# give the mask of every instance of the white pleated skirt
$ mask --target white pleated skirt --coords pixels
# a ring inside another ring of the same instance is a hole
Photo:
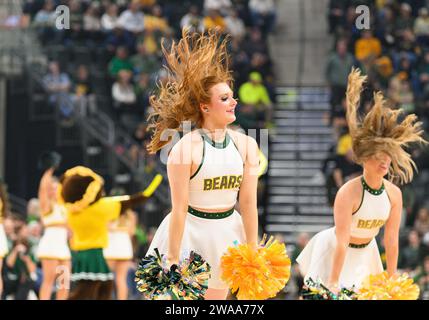
[[[49,259],[66,260],[70,260],[71,256],[67,238],[67,229],[64,227],[50,226],[52,227],[46,227],[43,235],[40,241],[36,252],[36,256],[40,259]]]
[[[336,243],[335,227],[317,233],[309,242],[298,257],[297,260],[301,272],[305,280],[311,277],[314,280],[320,279],[324,283],[328,282],[332,268],[334,254]],[[345,287],[350,288],[354,285],[357,289],[362,285],[362,281],[370,274],[378,274],[384,271],[377,244],[374,238],[365,248],[352,248],[348,247],[346,254],[344,264],[339,279],[339,285]]]
[[[4,258],[8,252],[8,245],[6,236],[3,225],[4,224],[0,223],[0,259]]]
[[[103,251],[104,258],[108,260],[131,260],[133,257],[133,250],[132,243],[130,237],[128,233],[123,231],[110,231],[108,237],[108,247],[104,248]]]
[[[211,276],[208,283],[208,287],[214,289],[227,289],[228,285],[221,279],[221,257],[226,252],[228,247],[233,246],[237,243],[245,243],[245,238],[244,229],[241,216],[236,210],[234,213],[226,218],[216,219],[211,219],[201,218],[187,213],[183,236],[181,244],[181,254],[180,259],[189,257],[190,252],[194,251],[202,256],[211,266]],[[147,254],[154,254],[154,249],[158,248],[160,253],[167,255],[168,247],[169,227],[171,214],[168,214],[164,219],[158,229],[151,244]]]

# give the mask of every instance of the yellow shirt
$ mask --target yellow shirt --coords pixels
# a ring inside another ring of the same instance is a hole
[[[367,39],[360,39],[356,41],[355,50],[355,55],[358,60],[362,60],[367,58],[372,55],[376,57],[379,57],[382,51],[381,45],[380,41],[377,38],[374,37]]]
[[[73,235],[71,241],[71,246],[72,250],[85,250],[99,248],[105,248],[108,244],[108,224],[111,220],[115,220],[119,217],[121,209],[121,203],[116,199],[105,197],[80,212],[71,213],[67,212],[68,223],[72,231]]]
[[[223,32],[225,29],[226,25],[224,20],[223,17],[219,16],[217,16],[213,19],[212,17],[208,16],[207,16],[203,19],[203,23],[206,30],[209,30],[214,28],[219,27],[221,32]]]

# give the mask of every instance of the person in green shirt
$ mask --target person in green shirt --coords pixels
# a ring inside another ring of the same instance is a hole
[[[116,50],[116,54],[114,58],[109,62],[109,66],[108,67],[110,76],[116,78],[120,70],[128,70],[132,72],[133,70],[133,65],[128,56],[128,51],[125,47],[121,46]]]
[[[35,290],[35,281],[37,277],[36,272],[37,267],[35,262],[35,258],[32,254],[31,246],[28,240],[28,231],[26,226],[24,224],[18,232],[18,236],[5,260],[4,271],[3,269],[4,289],[2,295],[2,299],[5,299],[8,295],[13,295],[15,300],[27,300],[30,292]]]
[[[240,101],[242,104],[242,108],[241,108],[243,120],[252,120],[258,122],[268,122],[271,120],[272,106],[272,102],[270,98],[267,90],[263,83],[262,75],[258,72],[251,72],[249,75],[249,81],[241,85],[238,93]],[[239,122],[242,121],[240,117]],[[245,127],[247,126],[243,124]]]

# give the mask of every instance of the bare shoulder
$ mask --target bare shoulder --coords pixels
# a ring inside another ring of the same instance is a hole
[[[389,197],[390,201],[394,203],[395,202],[402,198],[402,192],[400,188],[391,182],[385,179],[384,178],[384,182],[385,188]]]
[[[248,135],[237,130],[228,129],[228,133],[236,145],[242,155],[243,155],[246,159],[249,154],[253,153],[259,149],[256,140],[252,137],[248,136]]]
[[[169,159],[175,159],[176,161],[180,159],[188,162],[196,156],[201,158],[202,150],[202,146],[203,140],[202,142],[201,136],[198,132],[194,130],[184,135],[173,147],[169,155]]]
[[[350,180],[347,182],[338,190],[336,198],[346,201],[350,201],[354,207],[356,204],[359,205],[362,197],[363,191],[362,185],[361,183],[360,176]]]

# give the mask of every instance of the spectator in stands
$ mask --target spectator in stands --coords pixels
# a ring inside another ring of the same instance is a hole
[[[234,38],[241,40],[243,39],[246,33],[246,31],[244,23],[240,17],[239,18],[238,11],[236,10],[231,10],[227,16],[225,18],[226,28],[226,32],[232,36]]]
[[[362,173],[362,168],[354,162],[352,144],[350,135],[347,133],[340,138],[337,149],[337,154],[336,165],[333,172],[333,176],[336,186],[338,189],[348,181],[358,176]]]
[[[94,4],[90,4],[86,10],[83,16],[83,27],[84,35],[86,39],[96,41],[101,38],[101,29],[102,29],[100,16],[99,15],[98,6]]]
[[[43,83],[49,95],[49,102],[52,106],[57,107],[61,115],[66,119],[71,119],[73,112],[73,104],[71,100],[70,94],[71,82],[69,76],[65,73],[61,72],[59,64],[56,60],[49,63],[49,73],[43,77]]]
[[[73,43],[81,41],[83,37],[83,16],[81,8],[82,8],[80,0],[72,0],[69,2],[70,14],[70,29],[65,29],[65,43],[68,45],[73,45]]]
[[[109,66],[109,73],[111,77],[116,77],[121,70],[124,70],[133,71],[133,66],[128,56],[128,51],[126,47],[125,47],[120,46],[116,51],[116,56],[110,61]]]
[[[192,5],[189,9],[188,13],[181,18],[180,25],[181,28],[187,28],[192,32],[203,32],[204,30],[203,18],[200,16],[198,7],[196,5]]]
[[[408,242],[406,246],[400,250],[399,264],[401,269],[404,269],[405,272],[409,273],[416,269],[419,265],[420,261],[420,253],[421,255],[420,246],[420,240],[419,235],[416,230],[411,230],[408,235]]]
[[[429,300],[429,256],[426,256],[423,261],[423,266],[420,272],[414,279],[415,282],[419,284],[420,290],[420,299],[425,300]]]
[[[112,95],[115,109],[116,109],[121,123],[124,128],[131,134],[139,124],[139,120],[141,117],[141,110],[136,103],[137,99],[132,83],[131,85],[132,72],[128,70],[119,70],[117,82],[114,83],[112,89]]]
[[[226,28],[225,19],[221,16],[219,11],[214,9],[212,9],[207,11],[207,15],[204,17],[203,21],[204,29],[207,30],[218,28],[220,32],[225,32]]]
[[[263,83],[263,80],[261,74],[257,72],[251,72],[249,75],[249,81],[243,84],[239,89],[238,95],[242,105],[252,106],[249,112],[255,113],[257,121],[262,122],[262,123],[271,121],[272,103],[267,90]]]
[[[422,60],[419,64],[417,70],[418,77],[420,82],[420,90],[423,96],[427,96],[429,93],[429,51],[425,52]]]
[[[263,37],[261,31],[257,28],[251,28],[250,32],[248,37],[243,44],[243,45],[245,52],[249,53],[253,53],[260,52],[258,53],[268,54],[268,48],[267,43]]]
[[[163,36],[169,36],[172,34],[172,30],[167,20],[163,15],[162,9],[160,5],[155,5],[152,7],[151,14],[145,15],[145,29],[154,32],[158,41],[160,41]]]
[[[148,73],[143,73],[143,72],[138,75],[138,78],[137,83],[135,87],[135,91],[139,108],[141,109],[144,115],[147,111],[147,107],[149,106],[149,98],[152,92],[152,88],[150,84],[150,77]]]
[[[388,87],[390,78],[393,74],[393,67],[391,59],[386,55],[382,56],[375,61],[372,69],[372,78],[375,90],[386,91]]]
[[[146,141],[150,140],[150,136],[147,133],[147,125],[145,122],[141,122],[138,126],[133,135],[134,140],[138,143],[137,144],[143,147],[143,143]]]
[[[332,53],[329,57],[325,70],[325,76],[330,88],[331,94],[331,100],[330,98],[331,107],[330,118],[332,118],[335,106],[339,105],[341,101],[345,94],[347,83],[348,75],[351,69],[354,64],[354,59],[352,55],[347,52],[347,42],[344,40],[338,40],[336,47],[336,52]]]
[[[415,108],[414,101],[414,95],[412,90],[411,85],[406,72],[400,72],[390,80],[388,92],[389,97],[397,107],[403,109],[407,113],[413,113]]]
[[[261,30],[264,35],[273,31],[276,21],[276,10],[275,5],[273,0],[249,0],[249,8],[253,25],[257,27]]]
[[[154,54],[149,54],[146,48],[147,43],[143,42],[138,44],[137,49],[137,53],[131,57],[130,61],[133,67],[134,74],[144,73],[151,74],[157,72],[161,68],[161,64],[158,57]]]
[[[341,99],[341,104],[334,107],[332,115],[332,125],[335,131],[335,138],[339,138],[341,134],[347,127],[346,114],[347,102],[345,97],[343,97],[342,101]]]
[[[27,222],[35,221],[39,221],[40,219],[40,206],[39,199],[37,198],[32,198],[28,201],[27,206]]]
[[[106,41],[106,45],[107,49],[110,53],[114,53],[119,47],[123,47],[127,48],[128,52],[133,52],[135,47],[135,38],[132,36],[133,35],[122,28],[117,24],[116,24],[113,30],[113,32],[108,33],[108,35]]]
[[[376,33],[377,37],[381,40],[383,47],[390,48],[394,46],[396,41],[395,30],[395,24],[396,26],[395,20],[396,16],[392,8],[387,4],[380,10],[380,13],[377,18],[376,25]]]
[[[34,18],[33,22],[33,26],[37,28],[36,30],[38,34],[39,38],[44,45],[55,36],[55,28],[54,30],[55,25],[56,13],[54,9],[54,5],[53,1],[49,0],[45,2],[45,3],[42,9],[38,11]]]
[[[426,207],[422,207],[418,212],[416,219],[414,223],[414,230],[416,230],[420,236],[423,236],[429,232],[429,209]]]
[[[400,7],[400,13],[398,17],[396,19],[395,30],[395,34],[397,37],[401,37],[404,30],[409,29],[413,30],[414,22],[414,20],[412,14],[412,10],[411,6],[407,3],[402,3]]]
[[[136,101],[136,97],[132,84],[131,86],[131,81],[132,75],[131,71],[124,69],[120,69],[117,74],[118,77],[117,82],[115,82],[112,88],[112,96],[118,107],[121,107],[121,105],[134,105]]]
[[[136,35],[140,34],[145,29],[144,15],[140,8],[140,4],[139,0],[132,0],[129,5],[128,9],[121,13],[117,22],[121,27],[130,32]]]
[[[231,0],[204,0],[204,10],[205,12],[209,12],[211,10],[216,10],[225,17],[232,8],[232,5]]]
[[[102,29],[105,31],[112,31],[115,27],[117,25],[118,15],[118,6],[113,3],[108,6],[108,7],[105,13],[102,15],[101,22]]]
[[[381,42],[375,37],[373,35],[371,30],[363,30],[361,38],[356,41],[355,48],[355,54],[356,58],[360,61],[369,60],[373,61],[381,55],[382,51]]]
[[[34,261],[34,258],[31,254],[31,248],[28,239],[28,231],[26,226],[22,226],[18,232],[16,241],[14,241],[13,245],[8,255],[6,256],[3,270],[4,288],[2,296],[2,300],[13,294],[15,300],[20,300],[35,299],[34,286],[37,275],[36,274],[36,265]]]
[[[329,33],[331,34],[338,31],[339,28],[342,27],[345,15],[347,3],[343,0],[331,0],[329,1],[328,10],[328,16],[327,14],[329,29]]]
[[[419,10],[419,15],[416,19],[414,23],[414,34],[416,35],[418,44],[425,45],[425,46],[429,45],[429,13],[428,9],[424,7]]]
[[[79,113],[84,116],[88,113],[88,108],[91,112],[95,112],[95,97],[93,94],[92,83],[87,66],[83,65],[79,65],[77,71],[76,76],[74,80],[73,99],[75,103],[75,106]]]

